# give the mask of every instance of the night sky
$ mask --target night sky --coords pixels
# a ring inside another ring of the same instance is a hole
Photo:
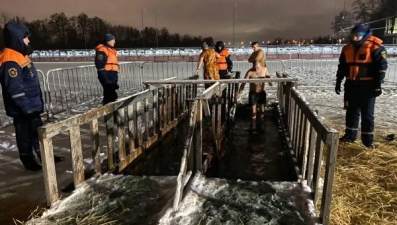
[[[106,0],[0,0],[1,7],[0,12],[12,16],[23,16],[28,20],[48,18],[52,13],[64,12],[69,16],[77,15],[82,12],[86,13],[89,17],[97,16],[113,24],[129,25],[141,29],[142,23],[142,11],[144,26],[156,27],[156,14],[157,16],[157,28],[165,27],[171,32],[186,33],[194,35],[211,36],[218,40],[228,42],[232,41],[233,33],[233,0],[114,0],[110,1]],[[235,0],[235,35],[236,41],[264,41],[271,40],[277,37],[291,38],[308,37],[333,34],[330,28],[334,15],[344,9],[345,0]],[[350,5],[352,0],[346,0],[346,6]]]

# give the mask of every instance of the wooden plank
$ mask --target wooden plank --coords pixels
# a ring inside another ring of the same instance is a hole
[[[328,146],[326,160],[327,158],[324,180],[324,186],[322,196],[322,201],[321,205],[320,216],[322,219],[322,223],[326,225],[329,224],[331,207],[332,195],[334,176],[336,166],[337,154],[339,138],[339,134],[336,132],[329,134],[329,138],[331,141]]]
[[[144,105],[143,110],[144,110],[143,115],[144,119],[142,120],[144,124],[143,125],[145,128],[145,130],[143,138],[144,141],[148,140],[150,136],[149,127],[150,118],[149,117],[149,100],[147,97],[143,102]]]
[[[303,146],[304,144],[303,151],[303,159],[301,169],[302,175],[302,179],[306,177],[306,173],[308,158],[310,156],[308,156],[310,140],[310,128],[311,130],[310,124],[306,117],[305,118],[305,123],[304,138],[303,136],[304,140]]]
[[[144,140],[143,139],[142,127],[143,127],[142,111],[143,111],[142,107],[142,103],[141,102],[137,102],[136,105],[136,130],[137,140],[138,146],[141,146]]]
[[[181,100],[182,103],[181,108],[182,106],[182,111],[186,111],[186,102],[187,96],[186,89],[186,85],[183,85],[182,87],[181,94],[181,98],[182,102]]]
[[[314,128],[310,124],[310,136],[308,158],[308,162],[306,175],[307,185],[310,187],[312,187],[313,176],[314,164],[315,151],[316,147],[317,134]]]
[[[171,94],[172,104],[173,102],[172,107],[172,120],[175,120],[177,116],[177,102],[176,89],[174,85],[171,89]]]
[[[217,151],[220,152],[221,145],[222,131],[222,107],[221,100],[222,100],[221,96],[222,92],[221,87],[219,87],[218,92],[216,98],[216,119],[217,123],[216,124],[216,139],[218,143],[217,146]]]
[[[89,110],[88,112],[82,114],[76,115],[61,121],[55,123],[51,123],[47,124],[42,127],[44,129],[43,134],[43,138],[49,138],[54,136],[62,132],[67,131],[70,127],[82,125],[88,123],[94,119],[102,117],[106,115],[111,114],[120,108],[122,108],[139,101],[150,95],[149,91],[145,89],[145,91],[137,93],[131,96],[117,100],[116,102],[113,102],[101,107],[101,108]]]
[[[203,154],[202,147],[202,139],[203,141],[202,130],[203,126],[202,124],[203,116],[203,112],[202,101],[204,100],[199,100],[197,103],[197,118],[196,123],[195,136],[194,140],[195,142],[195,153],[194,151],[195,159],[195,166],[194,172],[201,171],[199,172],[203,172],[203,165],[202,158]]]
[[[47,205],[50,206],[59,199],[57,180],[55,166],[53,150],[53,143],[51,138],[43,138],[43,133],[45,130],[41,127],[39,128],[38,129],[40,142],[41,162],[42,160],[43,173],[44,183],[47,200]]]
[[[175,209],[177,209],[182,199],[183,194],[184,184],[186,183],[185,178],[187,170],[187,167],[189,155],[191,151],[190,150],[192,145],[192,141],[196,122],[197,112],[197,105],[198,101],[196,100],[195,100],[192,105],[192,109],[190,115],[189,127],[188,132],[187,138],[184,145],[184,149],[180,168],[180,171],[177,178],[177,185],[175,194],[174,198],[173,207]]]
[[[318,199],[318,195],[319,193],[318,189],[321,167],[321,161],[322,157],[323,149],[324,144],[323,143],[320,135],[318,133],[317,137],[316,146],[316,150],[314,162],[314,167],[313,180],[314,184],[312,188],[312,189],[314,192],[314,204],[316,204]]]
[[[302,111],[307,117],[310,122],[317,132],[318,131],[325,131],[323,132],[318,132],[323,142],[327,142],[327,134],[333,131],[329,128],[319,120],[317,114],[310,108],[308,104],[306,104],[295,89],[293,89],[291,93],[291,96],[294,101],[298,104]]]
[[[211,117],[211,113],[210,110],[208,100],[204,99],[201,100],[203,110],[204,112],[204,116],[209,117]]]
[[[100,153],[99,140],[99,136],[98,119],[95,119],[91,121],[90,126],[90,134],[91,138],[92,152],[93,164],[96,172],[101,173],[101,162]]]
[[[215,118],[210,115],[212,115],[208,101],[205,99],[201,99],[202,106],[204,114],[205,121],[208,127],[209,131],[212,135],[210,136],[213,138],[211,138],[213,150],[216,155],[218,155],[217,152],[218,146],[217,148],[217,143],[214,132],[214,123],[213,118]]]
[[[122,108],[118,110],[116,116],[117,125],[118,139],[118,148],[119,160],[121,161],[125,159],[126,155],[126,149],[125,147],[126,139],[125,124],[124,126],[125,120],[125,108]]]
[[[179,122],[179,120],[177,120],[172,122],[163,129],[164,130],[159,131],[159,134],[156,134],[151,137],[146,141],[145,141],[140,145],[133,149],[130,149],[130,154],[126,156],[125,160],[119,162],[119,172],[120,172],[124,169],[142,154],[146,152],[144,151],[149,148],[156,143],[169,132],[177,126]]]
[[[294,151],[295,156],[299,155],[298,154],[298,148],[297,143],[298,139],[299,123],[299,115],[300,111],[298,106],[295,104],[294,103],[294,107],[293,116],[294,114],[293,121],[293,134],[291,135],[292,137],[292,144]]]
[[[157,88],[154,92],[153,90],[153,135],[157,134],[159,131],[159,115],[158,98],[158,90]]]
[[[172,95],[171,88],[169,87],[165,90],[167,90],[167,109],[166,107],[167,113],[167,120],[166,124],[169,124],[172,120],[172,106],[173,108]]]
[[[114,121],[113,114],[109,114],[104,117],[105,118],[107,142],[107,148],[108,166],[109,170],[110,170],[114,169],[115,165],[114,156],[115,151],[114,146]]]
[[[71,156],[72,168],[74,180],[74,184],[75,188],[79,187],[83,182],[85,178],[84,175],[84,167],[82,149],[80,130],[80,126],[75,126],[69,129],[70,136],[71,154]]]
[[[305,124],[305,117],[301,110],[299,110],[300,112],[299,118],[299,122],[298,139],[297,143],[298,151],[297,158],[298,156],[298,163],[299,169],[301,169],[303,160],[303,148],[304,136]],[[301,171],[300,171],[301,173],[303,172]]]
[[[165,105],[164,98],[165,92],[164,94],[164,89],[165,88],[161,89],[161,92],[159,96],[159,105],[160,103],[159,110],[159,130],[163,129],[164,127],[165,112],[164,111]]]
[[[135,116],[134,105],[132,104],[127,107],[128,127],[129,144],[128,142],[129,149],[129,153],[132,153],[135,148],[136,138],[136,120]]]

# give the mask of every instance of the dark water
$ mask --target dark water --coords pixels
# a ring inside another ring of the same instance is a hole
[[[296,180],[293,168],[289,163],[284,153],[285,149],[283,145],[281,134],[279,132],[277,118],[275,110],[271,108],[267,108],[264,117],[252,120],[250,114],[250,106],[244,105],[237,108],[235,118],[235,122],[222,146],[222,150],[219,154],[219,158],[215,159],[210,170],[208,171],[207,176],[231,179],[237,179],[255,181],[261,180],[266,181],[292,181]]]
[[[222,143],[222,150],[217,154],[213,153],[214,157],[211,166],[207,172],[207,177],[215,177],[235,180],[236,179],[255,181],[261,180],[266,181],[296,181],[296,177],[294,171],[287,158],[279,129],[278,119],[275,109],[268,107],[263,118],[252,121],[250,115],[250,108],[247,104],[237,107],[235,120],[229,132]],[[133,166],[123,174],[143,176],[178,176],[184,144],[186,138],[188,127],[186,120],[167,135],[157,146],[152,149]],[[205,128],[206,124],[204,124],[203,137],[203,152],[212,152],[212,142],[208,140],[209,134]]]
[[[186,139],[188,126],[186,120],[180,124],[163,138],[157,145],[152,148],[147,150],[145,155],[144,155],[135,163],[125,170],[123,174],[129,175],[140,176],[177,176],[179,172],[183,151],[184,143]]]

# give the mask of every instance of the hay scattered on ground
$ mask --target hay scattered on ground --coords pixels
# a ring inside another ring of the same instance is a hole
[[[331,212],[331,220],[330,224],[337,225],[351,224],[370,225],[386,225],[397,224],[397,150],[397,140],[389,141],[385,140],[387,134],[381,131],[376,133],[375,140],[376,149],[371,150],[365,149],[360,140],[355,143],[340,143],[338,151],[337,165],[335,174]],[[341,129],[340,133],[342,136],[343,132]]]

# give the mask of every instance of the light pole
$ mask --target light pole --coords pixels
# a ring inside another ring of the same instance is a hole
[[[158,32],[157,17],[157,8],[155,11],[155,23],[156,35],[155,33],[156,37],[156,42],[157,50],[159,46],[158,41]]]
[[[142,34],[143,44],[143,48],[145,48],[145,37],[144,22],[144,13],[145,9],[142,9],[141,11],[141,15],[142,29]]]
[[[236,44],[235,39],[235,9],[236,7],[235,0],[233,0],[233,19],[232,17],[233,23],[233,45],[231,46],[234,46]]]

